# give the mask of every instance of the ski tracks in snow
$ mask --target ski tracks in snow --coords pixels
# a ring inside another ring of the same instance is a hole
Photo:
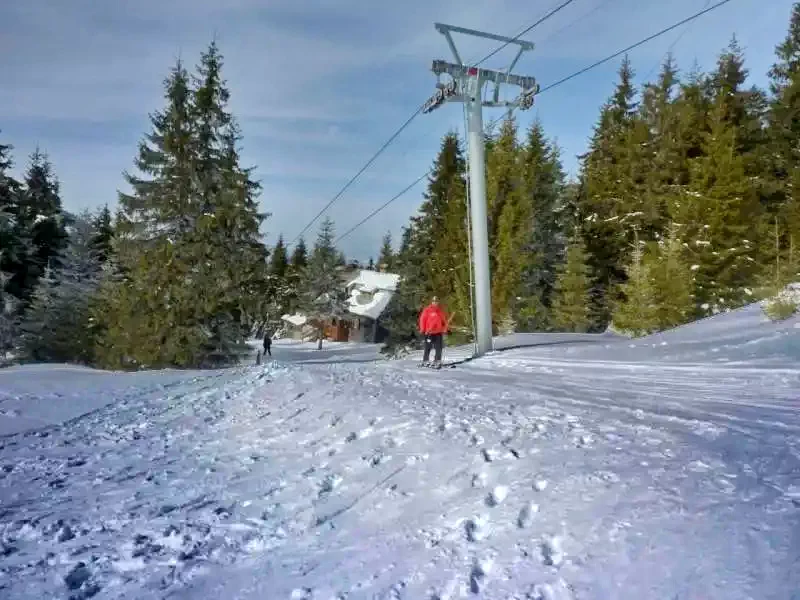
[[[554,600],[620,597],[778,598],[795,587],[800,505],[800,422],[792,406],[798,375],[639,369],[489,360],[446,372],[418,372],[401,363],[377,366],[317,365],[247,369],[196,380],[159,398],[133,399],[100,410],[63,427],[2,439],[0,482],[0,592],[23,598],[57,597],[180,598],[209,597],[341,599],[362,598],[452,599],[464,597]],[[758,398],[763,409],[756,415],[748,404],[727,401],[733,388],[743,397]]]

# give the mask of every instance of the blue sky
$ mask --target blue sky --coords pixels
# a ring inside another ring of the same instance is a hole
[[[70,211],[115,203],[123,169],[130,169],[138,141],[149,128],[148,113],[162,106],[162,80],[179,55],[191,65],[215,35],[226,58],[225,72],[232,94],[231,105],[243,128],[243,157],[263,184],[262,205],[272,215],[264,227],[270,244],[282,232],[289,242],[434,89],[435,77],[429,71],[432,58],[452,59],[445,40],[432,26],[437,21],[514,36],[562,0],[409,0],[389,3],[364,0],[148,0],[29,0],[0,3],[0,95],[0,142],[14,144],[18,172],[37,145],[48,152],[62,184],[62,198]],[[704,7],[708,0],[578,0],[524,37],[538,44],[515,68],[516,73],[534,75],[543,87]],[[792,0],[734,0],[727,5],[630,53],[640,83],[654,76],[660,61],[671,46],[680,68],[690,70],[694,61],[708,70],[734,33],[745,50],[752,83],[763,85],[778,42],[786,35]],[[428,169],[444,132],[462,126],[461,106],[453,103],[417,119],[329,211],[341,234]],[[539,96],[533,109],[517,116],[522,128],[536,115],[562,148],[565,167],[574,174],[601,104],[613,90],[617,60]],[[340,243],[347,256],[363,259],[376,254],[383,234],[390,229],[396,236],[421,202],[422,184]],[[463,58],[478,58],[494,48],[497,43],[457,37]],[[489,68],[504,67],[512,56],[509,48],[486,63]],[[501,114],[496,108],[485,112],[487,121]],[[312,242],[317,224],[306,237]]]

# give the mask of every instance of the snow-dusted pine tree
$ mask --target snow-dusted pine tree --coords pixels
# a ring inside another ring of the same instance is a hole
[[[0,367],[7,363],[9,357],[8,355],[13,349],[18,329],[18,321],[16,317],[16,307],[17,301],[15,297],[6,290],[6,286],[11,278],[10,274],[0,270]],[[3,250],[0,248],[0,264],[2,264],[3,254]]]
[[[96,233],[91,214],[85,213],[76,217],[68,229],[69,239],[67,247],[60,257],[61,266],[58,270],[47,268],[35,290],[30,305],[23,316],[18,348],[20,360],[42,362],[71,362],[88,363],[92,362],[94,342],[90,326],[90,306],[98,290],[101,278],[101,264],[93,243]]]
[[[330,218],[326,218],[321,225],[317,240],[305,272],[305,288],[303,296],[303,309],[308,317],[315,325],[317,332],[318,349],[322,348],[325,324],[333,319],[339,318],[345,314],[345,305],[346,297],[343,282],[339,274],[339,255],[334,244],[334,224]]]

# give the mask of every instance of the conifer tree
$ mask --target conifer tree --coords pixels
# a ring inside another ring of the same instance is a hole
[[[262,300],[262,307],[260,311],[263,317],[265,326],[269,328],[278,328],[281,316],[288,313],[296,306],[297,300],[296,284],[289,263],[288,253],[282,235],[279,235],[277,242],[271,253],[268,278],[268,285]]]
[[[95,232],[92,242],[92,247],[96,254],[99,261],[104,264],[110,259],[112,251],[112,242],[114,233],[111,214],[107,204],[99,212],[93,220],[93,224]]]
[[[523,190],[530,208],[522,231],[522,246],[516,258],[520,264],[520,279],[514,304],[514,319],[521,331],[543,331],[549,329],[551,325],[549,314],[555,282],[557,266],[563,262],[565,250],[564,232],[569,225],[564,221],[569,218],[564,200],[566,193],[564,172],[560,161],[558,148],[546,139],[541,122],[535,121],[529,129],[521,161]]]
[[[560,266],[557,279],[555,284],[552,314],[554,325],[561,330],[571,332],[584,332],[589,329],[591,322],[590,318],[591,282],[587,253],[581,238],[577,235],[568,248],[565,263]]]
[[[7,144],[0,144],[0,273],[4,273],[5,281],[3,287],[10,294],[16,290],[15,297],[19,297],[19,290],[14,288],[11,284],[11,278],[21,267],[24,255],[20,231],[17,225],[17,211],[21,188],[21,184],[11,176],[10,171],[13,165],[11,154],[12,146]]]
[[[197,214],[193,209],[192,99],[188,72],[179,61],[164,82],[166,107],[150,116],[152,130],[139,145],[134,167],[142,174],[123,174],[133,193],[120,193],[115,250],[124,279],[109,281],[101,292],[108,310],[98,315],[103,321],[103,338],[99,341],[98,355],[102,366],[134,368],[195,364],[203,337],[199,329],[189,322],[188,308],[182,306],[179,299],[186,290],[186,281],[190,277],[189,266],[181,258],[181,249],[188,234],[194,226]]]
[[[727,108],[720,97],[715,103],[709,116],[710,129],[703,139],[703,155],[691,161],[691,179],[676,211],[676,222],[686,224],[684,240],[690,248],[692,263],[698,265],[695,274],[695,295],[698,306],[698,317],[741,306],[750,299],[748,291],[755,286],[759,275],[759,246],[766,240],[762,209],[746,174],[744,157],[737,151],[737,129],[726,117]]]
[[[391,356],[401,355],[418,343],[417,319],[420,311],[431,294],[430,282],[423,274],[427,256],[428,241],[421,236],[416,226],[420,222],[412,220],[411,224],[404,228],[400,250],[396,258],[396,271],[401,276],[397,288],[382,316],[382,322],[388,333],[382,352]]]
[[[69,242],[61,257],[59,269],[48,267],[34,292],[30,306],[26,311],[22,320],[19,352],[20,360],[42,362],[75,362],[89,364],[93,361],[94,342],[90,325],[90,305],[98,289],[101,275],[101,264],[93,246],[93,239],[97,233],[90,213],[83,213],[74,219],[69,228]]]
[[[470,311],[469,272],[466,225],[466,164],[458,136],[452,132],[444,135],[429,181],[423,204],[413,222],[416,237],[416,255],[425,258],[416,277],[425,280],[422,284],[408,284],[417,289],[426,289],[429,294],[438,296],[451,313],[454,334],[449,337],[457,340],[457,333],[468,325]]]
[[[118,222],[115,249],[124,278],[113,283],[113,289],[104,290],[110,321],[105,328],[101,353],[104,363],[115,366],[218,366],[237,361],[247,350],[246,338],[257,322],[267,287],[266,252],[259,230],[266,215],[259,213],[257,199],[260,186],[251,177],[252,169],[241,168],[238,148],[242,136],[226,105],[229,95],[220,74],[222,59],[214,44],[202,55],[192,87],[188,73],[179,62],[165,82],[166,109],[151,115],[152,131],[140,146],[136,166],[143,176],[125,175],[134,193],[120,195],[121,217]]]
[[[656,329],[655,302],[655,293],[650,266],[644,259],[643,244],[636,239],[631,256],[631,261],[627,269],[627,281],[620,287],[624,298],[615,304],[613,314],[613,325],[623,331],[638,336],[650,333]]]
[[[794,3],[786,38],[776,47],[776,61],[769,72],[771,83],[772,99],[768,116],[769,122],[770,153],[773,158],[771,165],[776,185],[774,204],[781,220],[784,224],[780,247],[785,249],[788,243],[788,236],[792,236],[794,240],[800,239],[800,3]]]
[[[282,235],[280,235],[272,253],[270,265],[270,271],[273,276],[279,278],[283,278],[286,276],[289,265],[287,252]]]
[[[286,284],[286,297],[287,301],[285,311],[287,313],[293,313],[297,311],[301,302],[302,286],[305,270],[307,266],[307,250],[304,239],[301,237],[295,245],[288,262],[287,270],[285,278]]]
[[[31,155],[29,165],[24,177],[24,187],[20,194],[15,213],[18,237],[22,245],[22,255],[19,267],[14,274],[10,283],[13,293],[24,299],[29,298],[39,279],[47,267],[58,268],[59,253],[65,248],[67,242],[66,225],[59,190],[59,184],[47,155],[38,149]]]
[[[303,269],[307,266],[307,248],[304,239],[301,237],[295,245],[291,258],[291,267],[296,270]]]
[[[8,360],[8,353],[13,350],[18,334],[17,299],[8,292],[6,288],[11,278],[10,274],[0,270],[0,366],[4,366]],[[4,251],[0,248],[0,264],[2,264],[4,255]]]
[[[681,240],[679,226],[675,223],[670,223],[667,237],[658,243],[654,252],[645,256],[646,267],[649,271],[653,287],[653,303],[656,329],[660,331],[672,328],[688,322],[694,313],[694,284],[692,272],[684,259],[684,247]]]
[[[322,348],[325,325],[332,320],[344,316],[346,298],[344,285],[340,276],[339,265],[340,254],[334,244],[334,224],[330,218],[326,217],[322,222],[315,245],[306,269],[302,308],[311,321],[315,325],[318,345],[318,349]]]
[[[384,271],[391,272],[394,267],[394,251],[392,245],[392,239],[391,232],[387,232],[383,238],[380,250],[377,264],[380,270]],[[372,258],[370,258],[370,264],[372,265]],[[375,268],[371,266],[370,269]]]
[[[504,323],[504,329],[514,328],[513,303],[520,281],[522,270],[520,255],[529,228],[532,209],[531,197],[526,194],[520,171],[520,150],[516,139],[517,133],[516,123],[510,118],[503,122],[499,135],[487,157],[487,197],[489,205],[489,222],[490,256],[492,264],[492,297],[493,319],[496,324]]]
[[[641,209],[648,166],[643,164],[648,133],[646,127],[637,117],[636,91],[633,85],[634,72],[627,56],[619,68],[619,79],[612,97],[603,106],[590,145],[590,150],[584,157],[581,175],[581,189],[578,201],[578,217],[594,280],[593,307],[592,313],[598,327],[604,326],[610,318],[611,291],[625,280],[626,249],[632,241],[630,233],[634,224],[638,224],[641,231],[648,227],[639,217],[646,215]]]

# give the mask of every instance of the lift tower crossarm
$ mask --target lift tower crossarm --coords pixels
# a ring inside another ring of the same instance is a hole
[[[532,50],[534,46],[533,42],[498,35],[486,32],[440,23],[433,23],[436,29],[448,38],[448,42],[455,54],[457,62],[462,63],[455,48],[450,32],[464,34],[489,39],[507,44],[514,44],[519,46],[523,50]]]

